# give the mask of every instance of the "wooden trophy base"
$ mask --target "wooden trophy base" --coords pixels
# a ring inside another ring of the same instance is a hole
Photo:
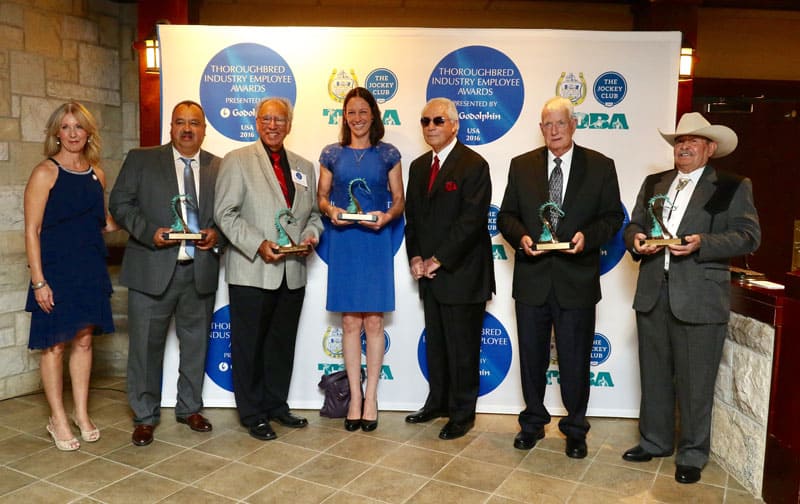
[[[274,248],[272,249],[274,253],[278,254],[282,254],[291,255],[304,253],[310,250],[310,245],[303,244],[301,245],[290,245]]]
[[[184,240],[197,241],[205,239],[206,235],[205,233],[193,233],[179,232],[173,231],[171,232],[162,233],[162,238],[166,240]]]
[[[687,245],[685,238],[676,237],[678,238],[649,238],[644,240],[640,240],[639,243],[640,246],[658,246],[681,245]]]
[[[565,250],[572,249],[575,245],[570,241],[566,242],[538,242],[533,244],[533,250]]]
[[[337,218],[342,221],[363,222],[377,222],[378,218],[377,215],[371,214],[347,213],[339,213]]]

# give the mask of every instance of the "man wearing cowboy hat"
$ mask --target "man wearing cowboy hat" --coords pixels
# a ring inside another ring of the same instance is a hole
[[[674,404],[677,397],[680,414],[680,434],[677,447],[675,479],[680,483],[693,483],[700,480],[701,471],[708,459],[714,387],[729,319],[730,297],[729,258],[754,252],[760,241],[760,229],[749,179],[718,171],[707,164],[708,160],[731,154],[738,142],[736,134],[728,127],[711,124],[697,112],[682,115],[674,134],[659,133],[674,149],[675,169],[649,175],[642,184],[630,222],[624,231],[626,245],[635,260],[641,261],[633,307],[636,311],[642,396],[640,410],[640,443],[624,453],[623,460],[640,463],[672,454],[675,425]],[[661,218],[670,234],[683,238],[682,244],[663,246],[643,244],[650,232],[652,220],[647,211],[648,202],[655,194],[668,196]]]

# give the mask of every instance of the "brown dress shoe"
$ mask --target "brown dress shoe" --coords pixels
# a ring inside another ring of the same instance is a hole
[[[212,430],[212,426],[210,422],[204,417],[199,413],[195,413],[185,417],[176,417],[176,421],[180,423],[187,424],[191,430],[198,432],[208,432]]]
[[[135,428],[132,434],[132,441],[134,445],[139,446],[145,446],[151,444],[153,440],[153,436],[154,426],[150,424],[140,424],[135,426]]]

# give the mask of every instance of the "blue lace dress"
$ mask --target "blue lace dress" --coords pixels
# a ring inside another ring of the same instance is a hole
[[[70,172],[59,165],[59,172],[55,183],[49,194],[44,213],[40,235],[41,260],[44,276],[53,292],[55,306],[50,314],[43,312],[36,302],[33,290],[29,288],[25,310],[32,313],[28,347],[32,349],[43,349],[72,339],[80,329],[90,326],[95,326],[95,334],[114,332],[110,300],[112,288],[106,265],[107,250],[102,235],[102,229],[105,225],[105,215],[103,189],[92,168],[82,173]]]
[[[391,224],[383,227],[380,231],[373,231],[357,223],[347,226],[333,226],[326,222],[326,230],[321,237],[327,241],[328,273],[326,310],[334,312],[387,312],[395,310],[395,302],[392,235]],[[400,152],[391,144],[381,142],[367,149],[353,149],[336,144],[326,145],[320,156],[320,163],[331,171],[333,177],[330,202],[340,208],[347,209],[350,200],[348,190],[351,180],[358,178],[364,178],[371,192],[367,194],[360,185],[356,186],[355,194],[365,213],[375,210],[386,211],[391,205],[391,193],[388,186],[388,172],[401,160]]]

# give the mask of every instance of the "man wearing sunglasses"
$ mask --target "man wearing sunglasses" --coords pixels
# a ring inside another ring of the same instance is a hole
[[[620,228],[624,219],[614,161],[597,152],[576,145],[572,138],[577,126],[572,104],[568,99],[556,97],[547,101],[542,110],[540,128],[546,145],[512,159],[506,189],[497,223],[505,239],[516,249],[512,293],[515,300],[522,386],[526,407],[519,415],[521,430],[514,439],[514,447],[529,451],[544,434],[544,426],[550,422],[550,416],[543,403],[547,381],[546,373],[550,363],[551,329],[555,332],[561,396],[568,414],[559,421],[559,428],[566,437],[566,455],[571,458],[584,458],[587,454],[586,435],[590,427],[586,415],[590,387],[589,380],[590,354],[594,337],[596,303],[600,300],[600,247],[613,237]],[[559,242],[571,242],[571,248],[559,250],[539,250],[535,244],[542,234],[545,218]],[[554,203],[563,212],[549,213]]]
[[[479,387],[479,356],[485,306],[495,289],[491,243],[487,228],[487,214],[491,199],[491,183],[488,163],[480,155],[457,140],[459,123],[457,110],[453,102],[445,98],[434,98],[427,103],[422,112],[421,122],[424,139],[432,149],[411,162],[406,199],[406,245],[412,277],[418,281],[424,309],[429,393],[423,408],[405,417],[408,423],[419,423],[446,416],[450,419],[438,434],[441,439],[449,440],[464,436],[473,427]]]

